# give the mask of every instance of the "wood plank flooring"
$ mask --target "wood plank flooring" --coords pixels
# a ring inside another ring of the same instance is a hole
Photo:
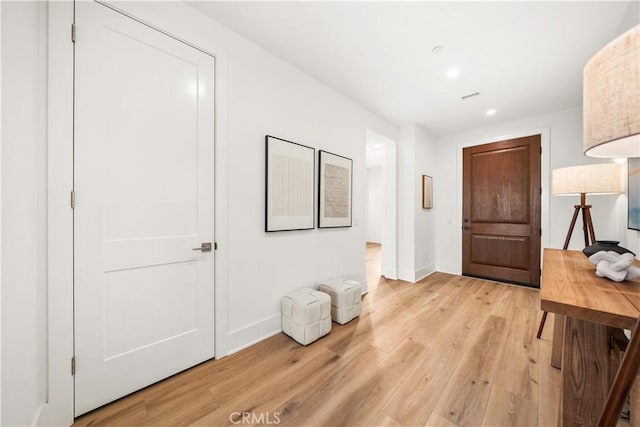
[[[560,398],[560,372],[550,366],[553,316],[549,316],[542,340],[534,338],[541,315],[537,290],[437,272],[416,284],[379,278],[380,245],[367,245],[369,292],[363,299],[363,310],[359,318],[345,325],[333,324],[331,334],[304,348],[282,333],[224,359],[204,363],[77,419],[74,425],[135,426],[215,426],[243,424],[243,412],[247,422],[293,426],[553,426],[557,424]]]

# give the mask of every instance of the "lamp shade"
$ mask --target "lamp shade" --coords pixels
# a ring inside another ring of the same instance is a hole
[[[605,163],[567,167],[553,170],[552,175],[552,191],[554,195],[575,195],[583,193],[590,194],[612,194],[621,192],[621,187],[620,183],[621,177],[619,164],[615,163]]]
[[[625,33],[607,45],[588,61],[583,72],[583,115],[584,137],[583,146],[584,154],[590,157],[616,158],[621,157],[640,157],[640,25]]]

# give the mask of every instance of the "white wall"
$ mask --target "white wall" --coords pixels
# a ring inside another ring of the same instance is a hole
[[[373,167],[367,168],[367,197],[366,220],[366,242],[381,243],[382,219],[384,206],[382,192],[382,166]]]
[[[2,322],[2,417],[0,425],[30,425],[34,423],[46,398],[46,270],[46,122],[46,3],[2,2],[2,178]]]
[[[540,129],[548,129],[549,139],[549,153],[543,151],[543,163],[548,161],[549,175],[542,177],[543,187],[543,202],[548,199],[548,225],[543,224],[543,233],[548,235],[548,246],[554,248],[562,248],[573,212],[573,206],[579,203],[579,197],[556,196],[550,195],[550,172],[554,169],[567,166],[606,162],[611,160],[588,158],[582,154],[582,118],[581,107],[516,121],[500,125],[437,139],[437,148],[439,179],[435,181],[435,205],[439,208],[436,220],[436,238],[438,251],[437,270],[459,274],[461,270],[461,208],[458,203],[461,198],[461,167],[459,156],[463,146],[475,145],[499,140],[504,137],[516,134],[539,133]],[[619,218],[621,195],[589,196],[587,200],[592,206],[593,220],[596,238],[600,240],[622,240],[623,234],[622,223],[611,218]],[[580,219],[570,241],[569,249],[580,249],[584,247]]]
[[[364,242],[366,238],[365,219],[366,179],[366,128],[395,139],[396,129],[329,88],[188,7],[171,3],[157,3],[142,6],[171,20],[181,32],[195,32],[226,52],[228,73],[227,92],[228,142],[226,159],[217,159],[228,164],[227,189],[228,239],[219,246],[227,253],[227,283],[216,282],[216,286],[227,286],[227,329],[226,352],[232,352],[280,330],[280,299],[286,292],[335,276],[342,276],[357,280],[366,286]],[[266,133],[345,156],[353,159],[353,228],[271,233],[264,233],[264,137]]]
[[[398,228],[398,278],[406,281],[415,282],[415,203],[414,199],[415,191],[415,133],[416,126],[410,125],[399,128],[397,149],[398,179],[397,189],[398,201]]]
[[[415,245],[415,281],[435,271],[436,263],[436,236],[435,223],[438,207],[434,204],[434,209],[422,209],[422,175],[430,175],[434,180],[440,178],[435,176],[438,162],[436,155],[436,149],[435,138],[419,127],[416,127],[415,138],[415,186],[413,198],[415,205]]]
[[[621,23],[620,28],[620,34],[621,34],[632,28],[640,22],[640,2],[629,2],[625,15]]]
[[[421,209],[422,174],[430,175],[435,178],[436,172],[435,168],[438,161],[435,156],[436,149],[434,138],[418,126],[411,125],[403,127],[399,130],[398,149],[398,270],[399,278],[411,282],[415,282],[433,272],[436,264],[435,249],[435,211]]]

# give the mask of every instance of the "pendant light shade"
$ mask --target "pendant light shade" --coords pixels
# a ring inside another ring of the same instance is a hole
[[[592,57],[584,68],[583,79],[583,109],[584,139],[583,146],[584,154],[590,157],[619,158],[640,157],[640,26],[636,26],[607,45]]]

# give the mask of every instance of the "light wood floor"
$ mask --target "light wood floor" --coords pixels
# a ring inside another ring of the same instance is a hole
[[[557,425],[560,388],[560,372],[550,367],[552,320],[548,322],[542,340],[536,340],[535,335],[540,317],[538,290],[530,289],[441,273],[436,273],[415,284],[379,278],[380,245],[367,245],[369,292],[363,299],[363,310],[359,318],[343,326],[334,323],[330,334],[305,348],[281,333],[225,359],[205,363],[77,419],[75,425],[187,425],[210,426],[242,424],[240,412],[251,413],[253,422],[297,426],[396,426],[453,426],[553,426]]]

